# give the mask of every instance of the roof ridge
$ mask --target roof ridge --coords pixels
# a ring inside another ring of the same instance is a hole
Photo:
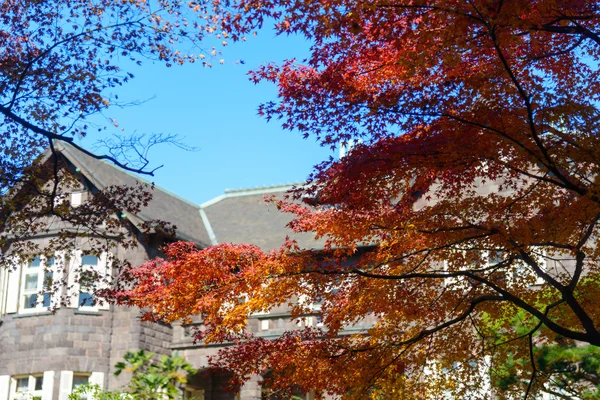
[[[135,174],[120,167],[103,159],[94,158],[95,160],[103,163],[131,177],[141,182],[146,184],[153,185],[154,188],[159,190],[170,196],[175,198],[192,206],[198,209],[200,208],[200,205],[184,198],[160,186],[155,184],[155,183]],[[67,152],[72,150],[67,147],[75,148],[71,144],[62,142],[61,144],[66,145]]]
[[[238,197],[273,193],[286,192],[295,186],[302,185],[306,182],[296,182],[298,183],[282,184],[244,189],[230,190],[225,190],[225,193],[205,202],[199,205],[201,210],[205,208],[213,205],[225,199]]]
[[[299,185],[303,185],[306,183],[304,182],[294,182],[290,183],[279,184],[259,186],[250,188],[232,189],[225,189],[224,192],[226,194],[234,193],[249,192],[253,192],[255,191],[269,189],[286,188]]]

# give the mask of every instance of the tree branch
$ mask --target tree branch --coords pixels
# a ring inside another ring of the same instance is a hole
[[[98,160],[106,160],[110,161],[121,168],[128,171],[153,176],[155,171],[162,167],[162,165],[155,168],[149,171],[147,171],[142,168],[132,168],[120,162],[116,158],[106,155],[97,155],[89,151],[75,143],[73,138],[54,133],[39,127],[20,117],[13,113],[9,108],[0,105],[0,113],[4,115],[10,119],[26,128],[51,140],[55,140],[69,143],[72,146],[83,153]]]

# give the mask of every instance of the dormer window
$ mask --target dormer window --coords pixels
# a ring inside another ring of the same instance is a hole
[[[67,202],[73,207],[78,207],[83,203],[84,199],[84,191],[77,191],[79,192],[66,193],[56,194],[53,199],[54,207],[58,207]]]
[[[83,201],[83,192],[74,192],[70,194],[70,202],[72,206],[73,207],[77,207],[81,205]]]

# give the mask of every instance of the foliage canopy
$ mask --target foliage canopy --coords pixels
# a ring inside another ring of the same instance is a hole
[[[371,396],[438,398],[446,390],[461,398],[487,397],[488,377],[499,373],[493,366],[506,364],[510,358],[526,361],[516,372],[519,383],[505,396],[525,397],[539,391],[546,381],[532,350],[538,343],[553,344],[556,335],[597,346],[600,342],[598,219],[600,215],[599,55],[599,5],[597,1],[415,0],[374,1],[306,0],[297,2],[244,0],[226,3],[236,15],[227,29],[240,33],[269,18],[274,19],[280,32],[302,34],[314,42],[310,58],[301,63],[294,60],[253,71],[252,79],[276,82],[280,100],[262,105],[260,112],[268,118],[282,119],[284,127],[316,138],[326,147],[361,139],[347,157],[319,164],[306,187],[298,188],[287,201],[271,201],[296,217],[290,226],[297,232],[312,232],[328,241],[323,250],[300,249],[293,241],[271,254],[252,246],[222,245],[199,251],[184,243],[167,248],[167,259],[150,262],[132,271],[139,284],[132,291],[119,293],[122,303],[151,307],[146,319],[170,321],[202,313],[207,329],[198,338],[211,342],[236,341],[215,362],[236,372],[240,379],[269,368],[276,388],[294,385],[355,398]],[[322,304],[323,328],[305,328],[268,341],[243,332],[249,314],[293,301],[299,295],[304,301],[293,305],[294,318],[311,314],[311,303]],[[374,317],[373,327],[351,334],[348,329]],[[514,321],[516,315],[524,316],[517,327]]]
[[[216,37],[224,46],[228,40],[220,28],[223,10],[217,5],[172,1],[127,0],[3,1],[0,6],[0,122],[2,129],[0,144],[0,245],[2,265],[11,265],[13,260],[4,257],[17,255],[24,259],[44,253],[50,258],[60,251],[71,251],[82,237],[91,242],[92,252],[99,253],[118,243],[127,246],[135,242],[127,233],[130,224],[118,215],[135,214],[151,200],[151,186],[111,186],[92,193],[82,207],[73,206],[62,196],[79,189],[83,177],[61,157],[60,148],[66,142],[88,156],[109,161],[127,170],[151,175],[155,169],[147,158],[149,149],[159,143],[168,142],[182,146],[177,136],[168,133],[148,135],[141,134],[125,135],[116,121],[110,118],[110,108],[134,105],[119,99],[119,88],[131,80],[136,66],[150,60],[172,65],[196,61],[209,65],[217,55],[217,48],[199,48],[199,42],[206,36]],[[100,145],[94,152],[81,147],[77,139],[95,132]],[[49,245],[42,248],[30,239],[47,234],[50,229],[54,233]],[[161,231],[160,225],[148,223],[148,231]],[[59,292],[59,287],[47,288],[48,292]]]
[[[107,214],[100,209],[74,209],[54,203],[61,181],[53,140],[72,142],[74,137],[88,133],[87,117],[119,101],[107,94],[130,78],[120,61],[152,57],[171,64],[206,58],[181,51],[176,45],[195,44],[207,34],[239,40],[268,20],[274,20],[280,33],[299,33],[313,41],[312,54],[306,62],[267,66],[253,72],[252,79],[274,81],[279,87],[280,101],[264,104],[259,112],[328,146],[363,139],[345,159],[320,164],[306,187],[296,190],[295,199],[311,199],[313,207],[290,201],[277,202],[282,210],[296,215],[291,227],[328,239],[323,251],[301,250],[292,241],[277,252],[266,254],[254,247],[224,245],[199,252],[182,243],[167,249],[168,260],[152,262],[132,272],[140,284],[131,292],[119,294],[122,302],[153,307],[148,318],[168,321],[202,313],[209,328],[201,339],[212,341],[236,340],[240,344],[223,352],[219,363],[244,377],[271,367],[274,386],[313,389],[357,397],[402,391],[418,397],[435,397],[445,389],[464,396],[486,396],[473,388],[485,386],[485,377],[475,373],[489,359],[526,358],[536,341],[552,343],[556,335],[600,346],[597,225],[600,214],[598,119],[599,75],[598,2],[579,0],[370,1],[324,0],[225,0],[210,2],[77,0],[45,2],[24,0],[1,2],[0,75],[2,125],[0,181],[3,250],[45,229],[47,216],[94,228]],[[322,303],[323,329],[303,329],[269,342],[242,333],[248,314],[288,302],[300,294],[305,302],[293,306],[296,318],[311,312],[308,303]],[[141,207],[148,199],[133,189],[116,188],[90,205]],[[544,382],[534,357],[518,373],[528,377],[528,384],[515,392],[534,393]],[[148,172],[143,150],[140,165],[131,166],[120,141],[106,157],[131,170]],[[347,336],[345,329],[372,317],[377,322],[365,332]],[[51,168],[31,166],[36,156],[49,145]],[[513,319],[523,310],[525,333],[517,332]],[[67,229],[55,248],[71,246]],[[497,331],[511,339],[497,344]]]

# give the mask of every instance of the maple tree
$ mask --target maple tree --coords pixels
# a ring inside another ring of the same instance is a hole
[[[599,2],[546,0],[392,1],[300,0],[223,1],[232,9],[231,32],[244,32],[271,18],[280,33],[299,33],[313,41],[310,58],[301,63],[291,60],[280,65],[269,64],[253,72],[252,79],[276,82],[280,100],[261,105],[260,114],[282,120],[284,128],[317,138],[325,147],[362,139],[345,158],[321,163],[306,184],[284,201],[272,199],[283,212],[293,213],[292,230],[313,233],[327,241],[322,250],[301,249],[292,241],[270,254],[255,247],[224,244],[199,251],[189,244],[176,244],[165,249],[166,259],[153,261],[130,271],[138,286],[115,294],[121,303],[150,308],[145,318],[167,322],[201,314],[206,327],[197,338],[209,342],[233,342],[213,362],[234,372],[239,380],[269,370],[269,386],[281,389],[293,387],[357,398],[438,398],[450,392],[457,398],[489,398],[492,380],[511,359],[524,362],[512,371],[518,383],[502,394],[507,397],[531,397],[543,389],[546,377],[534,356],[535,347],[554,344],[557,336],[599,347],[600,327],[598,222],[600,218],[598,104],[600,93]],[[313,313],[310,303],[320,303],[323,327],[290,331],[271,341],[244,332],[248,315],[289,302],[294,319]],[[345,329],[370,320],[372,325],[352,335]]]
[[[12,265],[14,254],[24,258],[45,253],[51,258],[58,251],[68,251],[74,248],[78,237],[86,237],[92,244],[94,252],[106,251],[117,244],[132,245],[132,238],[127,233],[127,221],[117,215],[139,212],[151,198],[151,186],[113,186],[91,194],[82,207],[73,207],[60,196],[79,188],[80,182],[61,155],[58,147],[65,142],[88,156],[108,161],[128,171],[151,175],[156,169],[148,160],[148,149],[164,142],[184,146],[176,135],[166,133],[147,135],[140,134],[126,135],[110,115],[111,107],[121,107],[135,104],[119,99],[119,88],[134,78],[135,69],[147,61],[161,62],[169,66],[195,61],[208,67],[218,54],[217,48],[200,46],[200,41],[209,35],[223,45],[227,45],[227,34],[219,30],[219,15],[225,15],[223,10],[217,5],[162,0],[149,2],[144,0],[0,1],[0,122],[3,128],[0,143],[0,250],[0,262],[3,266]],[[48,245],[40,246],[30,239],[46,233],[49,225],[60,228]],[[99,146],[94,152],[80,146],[78,139],[95,132]]]

